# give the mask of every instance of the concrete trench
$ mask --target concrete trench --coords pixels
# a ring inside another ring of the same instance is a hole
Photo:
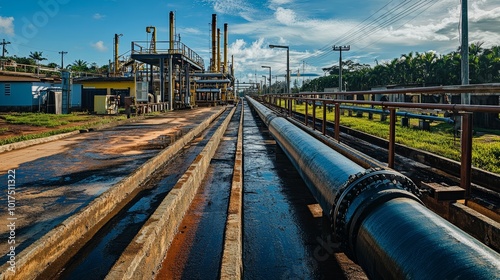
[[[120,258],[111,269],[105,279],[149,279],[159,270],[159,265],[163,259],[178,229],[178,227],[191,203],[204,177],[205,173],[234,112],[234,107],[229,116],[217,130],[212,138],[203,150],[197,157],[191,165],[188,170],[180,179],[141,229],[132,242],[129,244]]]
[[[144,181],[159,166],[170,159],[187,143],[207,127],[215,117],[222,113],[222,110],[208,118],[198,126],[189,130],[184,136],[157,155],[150,159],[130,175],[120,181],[103,193],[89,204],[67,219],[21,252],[16,261],[16,273],[7,272],[8,262],[0,268],[2,272],[0,279],[34,279],[45,273],[46,269],[56,267],[68,260],[73,253],[93,236],[97,231],[103,225],[139,192],[140,182]]]

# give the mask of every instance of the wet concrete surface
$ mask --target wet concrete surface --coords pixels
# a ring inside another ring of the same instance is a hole
[[[315,218],[308,207],[317,204],[302,179],[284,153],[280,151],[269,132],[256,113],[247,106],[245,110],[243,147],[244,145],[244,224],[243,249],[244,279],[345,279],[346,277],[335,252],[336,246],[327,235],[329,223],[323,223],[323,218]],[[344,256],[342,261],[346,263],[362,278],[363,274],[362,270],[353,264]]]
[[[147,190],[142,192],[117,215],[102,228],[91,241],[84,246],[70,261],[63,271],[57,277],[57,279],[104,279],[110,269],[147,220],[180,178],[187,170],[190,165],[196,157],[203,149],[219,125],[230,111],[226,110],[219,119],[212,123],[208,129],[184,147],[180,154],[163,166],[151,176],[146,185]]]
[[[180,226],[179,231],[173,241],[156,279],[219,279],[219,272],[222,255],[224,234],[233,170],[241,109],[242,106],[238,106],[210,164],[204,179],[195,197]]]
[[[16,253],[18,254],[25,248],[55,227],[65,219],[76,212],[160,151],[177,135],[185,133],[221,108],[204,108],[191,111],[180,111],[170,112],[157,117],[105,130],[81,134],[74,137],[0,154],[2,165],[0,169],[0,180],[7,182],[7,170],[16,169],[16,206],[15,210],[16,224]],[[2,206],[0,210],[0,239],[7,239],[7,208]],[[7,242],[0,242],[0,252],[6,252],[9,245]],[[3,194],[0,198],[0,205],[7,206],[6,198]],[[2,255],[0,262],[5,262],[8,256]]]

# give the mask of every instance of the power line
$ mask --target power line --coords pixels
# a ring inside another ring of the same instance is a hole
[[[408,1],[409,0],[405,0],[394,7],[394,8],[390,9],[363,27],[359,29],[356,29],[363,23],[374,16],[387,6],[394,1],[391,1],[379,9],[374,13],[368,17],[359,24],[349,30],[343,34],[340,38],[335,41],[333,41],[326,46],[320,50],[324,51],[321,55],[317,56],[318,59],[322,58],[329,54],[331,52],[330,47],[331,45],[336,44],[343,41],[354,34],[361,32],[378,21],[382,18],[385,18],[388,14],[392,13],[392,10],[396,9],[406,1]],[[357,30],[353,33],[352,32],[353,30]]]
[[[405,0],[368,23],[353,33],[350,32],[354,29],[351,29],[339,38],[336,43],[340,41],[342,38],[350,40],[342,42],[348,44],[357,41],[361,42],[365,41],[379,31],[396,22],[400,21],[402,18],[422,9],[423,10],[406,23],[412,20],[436,3],[435,1],[423,0],[417,1],[416,3],[412,3],[407,0]],[[308,62],[319,61],[331,53],[332,51],[327,51],[322,49],[322,53],[318,55],[313,55],[309,56]],[[371,18],[378,13],[390,3],[390,2],[363,21],[364,22]],[[360,22],[355,28],[361,25]],[[357,48],[358,52],[362,48]]]
[[[374,28],[369,30],[368,32],[372,34],[377,32],[391,25],[392,24],[397,22],[403,18],[425,6],[425,5],[434,3],[437,1],[429,0],[422,0],[413,4],[405,10],[384,22],[380,25]],[[352,42],[355,40],[359,40],[363,41],[367,39],[369,36],[368,37],[364,34],[360,34],[359,36],[352,38],[351,39],[348,43]]]
[[[39,51],[50,52],[57,53],[60,52],[56,50],[52,50],[37,48],[38,47],[28,46],[26,45],[13,43],[13,45],[15,45],[27,48],[32,50]]]
[[[400,28],[417,17],[421,14],[426,11],[433,6],[439,2],[437,1],[431,1],[432,4],[430,5],[410,19],[404,22],[395,29],[398,29]],[[357,49],[355,53],[365,49],[369,46],[373,44],[371,43],[369,43],[358,49]],[[377,43],[389,35],[386,35],[379,38],[379,39],[374,42],[375,43]]]
[[[321,48],[320,47],[319,51],[331,51],[331,45],[335,44],[337,41],[341,41],[345,39],[351,32],[355,30],[365,22],[371,18],[383,9],[393,2],[393,0],[392,0],[380,8],[375,12],[366,18],[364,20],[354,27],[350,29],[346,32],[340,38],[335,41],[332,41]],[[316,56],[314,54],[310,56]]]

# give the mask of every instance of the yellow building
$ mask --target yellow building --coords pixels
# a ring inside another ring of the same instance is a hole
[[[95,100],[94,96],[105,96],[114,95],[119,96],[118,107],[124,107],[124,102],[126,97],[134,97],[136,100],[138,83],[134,77],[81,77],[83,78],[78,78],[73,81],[74,84],[81,84],[83,88],[82,91],[82,109],[91,112],[95,112],[95,108],[94,104]],[[138,86],[141,87],[142,83]]]

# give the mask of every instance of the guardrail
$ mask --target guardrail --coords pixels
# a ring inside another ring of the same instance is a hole
[[[153,48],[150,46],[151,42],[149,41],[133,41],[131,45],[131,55],[138,54],[181,54],[188,58],[194,62],[199,66],[204,67],[204,59],[195,52],[184,44],[178,41],[173,41],[173,49],[170,48],[170,41],[157,41],[155,47]]]
[[[430,211],[420,202],[421,193],[410,179],[393,170],[383,170],[365,169],[317,140],[251,98],[247,98],[268,128],[270,133],[298,171],[311,193],[322,208],[324,216],[329,218],[334,240],[346,254],[346,255],[361,266],[370,279],[486,279],[497,278],[500,267],[500,255],[480,242]]]
[[[482,84],[478,85],[430,87],[365,91],[345,92],[305,92],[297,94],[286,95],[270,94],[260,96],[266,103],[281,107],[283,101],[285,104],[285,109],[288,116],[292,117],[292,102],[303,101],[312,103],[312,128],[315,129],[315,125],[318,119],[316,117],[316,108],[320,103],[322,106],[322,133],[326,135],[326,123],[327,109],[328,105],[334,106],[334,138],[340,142],[340,112],[342,104],[370,105],[382,107],[384,110],[388,110],[390,118],[389,129],[388,167],[394,168],[396,140],[395,142],[396,111],[401,108],[426,109],[436,109],[450,111],[462,117],[461,138],[461,161],[460,182],[461,186],[466,192],[466,200],[470,198],[471,186],[473,118],[472,113],[476,112],[491,113],[500,113],[500,106],[482,105],[448,104],[424,103],[413,103],[378,101],[352,100],[336,99],[338,95],[348,96],[380,94],[384,95],[417,93],[428,94],[439,94],[450,93],[454,94],[467,93],[481,94],[492,93],[500,93],[500,84]],[[305,106],[305,116],[304,122],[307,127],[309,122],[308,106]]]

